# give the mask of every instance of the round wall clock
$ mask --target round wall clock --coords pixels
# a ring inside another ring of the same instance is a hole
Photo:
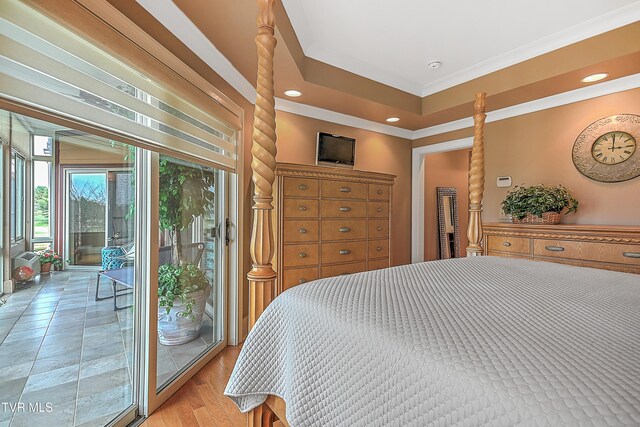
[[[574,164],[579,171],[588,178],[602,182],[619,182],[629,180],[640,176],[640,116],[632,114],[621,114],[603,118],[592,123],[580,133],[573,146],[572,155]]]

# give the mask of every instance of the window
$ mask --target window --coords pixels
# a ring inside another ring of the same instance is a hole
[[[11,159],[11,173],[10,190],[11,194],[10,207],[10,235],[12,243],[24,239],[24,228],[25,222],[24,205],[25,183],[25,158],[20,155],[17,151],[12,150]]]
[[[30,197],[31,205],[31,230],[32,243],[45,243],[52,244],[53,240],[54,208],[55,204],[54,179],[53,173],[54,139],[51,135],[34,134],[32,138],[32,144],[31,149],[32,157]]]

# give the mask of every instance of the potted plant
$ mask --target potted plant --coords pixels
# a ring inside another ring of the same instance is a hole
[[[518,186],[508,193],[505,199],[502,203],[502,208],[505,214],[511,215],[513,223],[552,224],[558,224],[560,221],[560,215],[563,211],[565,215],[577,211],[578,206],[578,202],[563,185],[559,185],[554,187],[542,184],[528,187]]]
[[[207,299],[210,293],[210,284],[205,274],[194,260],[188,260],[183,247],[182,232],[190,227],[196,218],[203,215],[214,206],[215,194],[212,190],[215,182],[215,172],[209,169],[172,160],[165,156],[161,156],[160,161],[159,216],[161,229],[169,232],[171,243],[171,263],[160,266],[159,273],[158,295],[159,299],[158,323],[159,341],[165,345],[178,345],[191,341],[199,336]]]
[[[39,258],[40,266],[40,270],[41,274],[49,274],[52,266],[55,268],[61,269],[63,265],[62,259],[59,254],[52,250],[49,249],[37,252]]]

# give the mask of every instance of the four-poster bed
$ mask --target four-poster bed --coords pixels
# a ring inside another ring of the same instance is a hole
[[[523,421],[564,424],[597,418],[607,424],[618,422],[640,422],[640,383],[623,379],[632,370],[640,378],[640,367],[628,357],[639,352],[640,339],[631,339],[640,326],[640,316],[631,312],[640,299],[630,276],[620,273],[580,271],[565,266],[547,265],[542,269],[528,261],[473,256],[483,255],[482,200],[484,188],[484,147],[485,93],[477,93],[474,106],[474,140],[469,175],[468,259],[419,264],[320,280],[286,291],[276,301],[276,275],[271,265],[275,250],[272,211],[272,195],[276,169],[275,118],[273,83],[274,25],[273,0],[258,0],[258,74],[252,150],[254,197],[251,251],[254,266],[248,276],[250,288],[250,328],[254,329],[247,340],[225,393],[249,414],[249,427],[272,426],[273,422],[336,425],[453,423],[480,424],[492,422],[509,424]],[[613,353],[614,359],[602,354],[611,343],[601,337],[614,337],[633,344]],[[598,287],[600,281],[615,281],[617,295]],[[593,408],[579,400],[583,388],[591,390]],[[607,381],[627,381],[626,389],[611,391]],[[587,315],[571,318],[573,299]],[[624,325],[614,330],[614,317],[625,311]],[[601,381],[598,370],[607,371],[613,379]],[[615,315],[605,309],[620,301]],[[572,357],[578,357],[584,365],[572,366]],[[539,349],[539,342],[549,342],[549,348]],[[579,280],[589,295],[575,285]],[[570,351],[558,336],[568,340]],[[594,338],[591,331],[604,332]]]

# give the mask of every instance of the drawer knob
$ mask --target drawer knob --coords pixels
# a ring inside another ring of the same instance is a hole
[[[558,246],[545,246],[545,249],[549,251],[556,252],[561,252],[565,251],[565,248]]]
[[[380,207],[378,207],[377,210],[378,213],[381,213],[383,209]]]
[[[303,278],[302,277],[299,281],[299,284],[303,284],[307,282],[307,280]]]
[[[299,255],[300,258],[306,258],[307,256],[307,254],[303,252],[300,252]]]
[[[637,259],[640,259],[640,252],[623,252],[623,256],[625,257]]]
[[[380,226],[378,226],[376,227],[377,231],[382,231],[382,227]]]
[[[307,230],[304,228],[300,228],[299,231],[299,233],[303,234],[307,233]]]
[[[305,184],[300,184],[302,185],[299,185],[298,189],[299,187],[299,189],[304,191],[305,190],[308,188]]]
[[[378,189],[377,192],[378,196],[379,195],[383,194],[383,190],[382,189]]]
[[[341,207],[340,206],[339,211],[344,212],[349,212],[351,211],[351,207]]]
[[[508,247],[510,247],[512,244],[509,242],[503,242],[503,246]]]
[[[379,246],[376,248],[378,252],[382,251],[383,249],[383,247]]]
[[[348,193],[351,192],[351,188],[347,187],[341,187],[339,191],[344,193]]]
[[[305,212],[303,211],[307,211],[307,207],[305,206],[299,206],[299,210]]]
[[[341,255],[347,255],[351,254],[351,250],[340,250],[339,253]]]
[[[346,233],[351,231],[351,228],[349,227],[342,227],[338,230],[342,233]]]

